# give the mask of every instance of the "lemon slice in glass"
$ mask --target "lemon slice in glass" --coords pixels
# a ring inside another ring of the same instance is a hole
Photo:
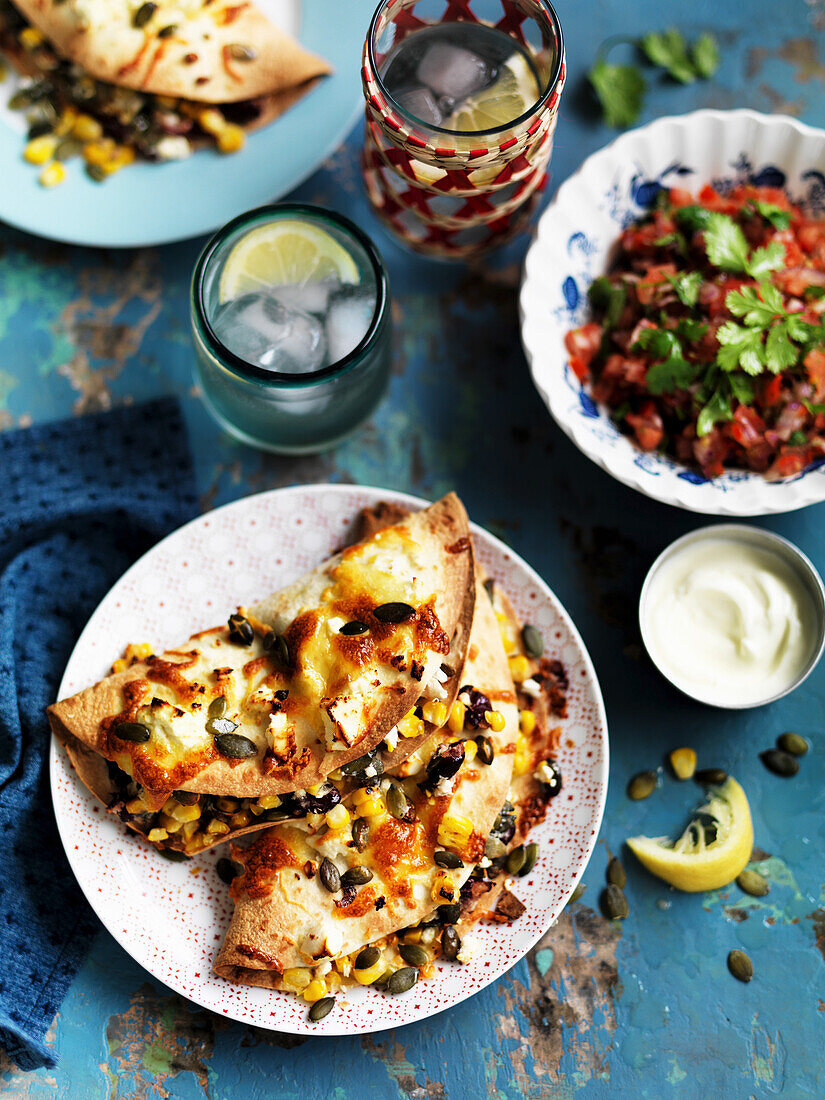
[[[478,94],[467,99],[460,106],[443,124],[449,129],[461,132],[473,132],[504,127],[525,113],[539,98],[539,86],[537,78],[527,59],[517,51],[502,66],[497,80]]]
[[[345,248],[328,233],[313,224],[295,219],[281,219],[260,226],[242,237],[229,253],[220,277],[219,294],[222,303],[253,290],[280,285],[299,285],[336,277],[341,283],[356,284],[360,281],[357,265]]]
[[[665,837],[654,838],[642,836],[628,838],[627,845],[650,872],[678,889],[688,892],[701,892],[720,888],[732,882],[744,869],[750,858],[753,845],[753,829],[750,810],[744,791],[735,779],[729,777],[722,786],[711,789],[707,802],[697,810],[684,833],[675,841]]]

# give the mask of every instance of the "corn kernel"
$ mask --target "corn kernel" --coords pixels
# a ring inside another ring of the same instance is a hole
[[[674,750],[669,754],[669,759],[675,775],[678,779],[683,780],[691,778],[695,771],[697,760],[697,753],[691,748],[683,747]]]
[[[468,818],[460,815],[447,813],[439,824],[437,834],[438,842],[443,847],[459,852],[465,847],[473,831],[472,821]]]
[[[177,98],[165,95],[157,95],[155,98],[158,106],[165,110],[174,110],[178,107],[178,102]]]
[[[259,817],[264,813],[264,809],[257,804],[254,800],[249,806],[249,810],[255,817]]]
[[[363,970],[353,969],[352,975],[360,985],[370,985],[382,975],[386,967],[386,963],[383,958],[379,956],[379,958],[373,966]]]
[[[536,715],[531,711],[523,709],[520,713],[520,730],[524,735],[529,737],[535,729],[536,725]]]
[[[168,833],[172,834],[176,833],[182,829],[184,823],[176,821],[176,820],[164,814],[161,818],[161,825]]]
[[[309,987],[311,979],[311,971],[306,968],[288,968],[284,970],[282,977],[282,985],[289,991],[297,993]]]
[[[20,31],[19,40],[24,49],[29,50],[35,49],[44,42],[44,36],[40,30],[31,26],[29,26]]]
[[[319,1000],[325,996],[327,991],[325,981],[316,978],[311,981],[303,991],[303,998],[308,1002],[312,1003]]]
[[[230,831],[230,826],[226,823],[216,818],[210,821],[206,828],[207,832],[213,835],[224,835]]]
[[[125,670],[128,666],[128,661],[123,658],[119,658],[113,662],[112,667],[112,674],[118,673]]]
[[[307,788],[307,793],[312,796],[316,796],[322,788],[323,784],[317,784]]]
[[[398,722],[397,727],[400,734],[405,738],[416,737],[425,732],[423,724],[413,709]]]
[[[466,705],[459,701],[453,702],[448,721],[448,725],[451,731],[455,733],[459,733],[464,729],[464,725],[466,712]]]
[[[220,152],[226,154],[231,154],[239,151],[244,147],[246,140],[244,132],[240,126],[232,124],[226,124],[222,130],[217,134],[217,145]]]
[[[509,667],[512,678],[516,683],[520,683],[529,678],[531,673],[530,665],[528,659],[522,655],[516,655],[508,658]]]
[[[518,736],[513,768],[514,775],[519,776],[526,774],[532,770],[533,762],[533,753],[528,743],[522,735]]]
[[[78,114],[74,122],[72,128],[72,135],[82,142],[86,143],[99,141],[103,136],[103,129],[101,124],[98,120],[87,114]]]
[[[340,830],[344,828],[350,823],[351,819],[349,812],[344,805],[339,803],[326,813],[325,820],[330,829],[336,830]]]
[[[435,876],[431,891],[431,899],[437,904],[444,904],[454,902],[457,893],[456,888],[450,876],[443,871],[439,871]]]
[[[154,828],[149,831],[147,838],[151,843],[156,843],[167,839],[169,834],[165,828]]]
[[[89,142],[84,145],[83,150],[83,157],[87,164],[98,167],[105,168],[108,161],[114,157],[116,149],[116,145],[114,141],[108,138],[102,138],[102,139]]]
[[[230,823],[233,828],[243,828],[250,824],[251,817],[250,812],[246,810],[242,810],[231,816]]]
[[[189,806],[184,806],[176,802],[174,806],[168,811],[171,817],[182,823],[198,820],[201,815],[201,809],[200,804],[196,802]]]
[[[227,123],[220,111],[213,108],[204,108],[197,113],[197,121],[199,125],[205,132],[217,135],[226,127]]]
[[[504,729],[506,724],[504,715],[500,712],[496,711],[485,711],[485,718],[490,728],[495,732],[502,732]]]
[[[507,654],[513,653],[517,648],[517,642],[512,631],[512,624],[507,615],[502,612],[496,612],[496,617],[498,621],[499,630],[505,650]]]
[[[281,804],[281,798],[277,795],[266,795],[264,796],[260,796],[257,800],[257,806],[262,810],[277,809]]]
[[[68,106],[61,111],[58,121],[54,128],[55,134],[60,137],[67,137],[72,131],[77,118],[78,112],[73,106]]]
[[[146,807],[141,797],[139,796],[126,803],[125,809],[131,814],[139,814],[146,811]]]
[[[433,700],[425,703],[422,709],[424,720],[428,722],[437,728],[444,726],[448,717],[447,707],[443,702]]]
[[[335,993],[341,988],[343,984],[341,976],[337,971],[333,970],[329,972],[326,978],[327,992],[330,993]]]
[[[382,815],[385,811],[385,804],[381,795],[375,788],[361,788],[353,793],[353,802],[361,815],[369,817]]]
[[[24,151],[24,159],[31,164],[44,165],[52,159],[57,143],[57,138],[51,134],[44,134],[29,141],[26,145]]]
[[[190,841],[198,830],[199,826],[199,822],[197,821],[186,822],[182,827],[181,832],[185,841]]]
[[[463,761],[467,764],[471,763],[476,757],[478,749],[475,741],[469,740],[464,742],[465,756]]]

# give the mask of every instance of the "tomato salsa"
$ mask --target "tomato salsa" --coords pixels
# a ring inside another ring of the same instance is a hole
[[[593,320],[567,333],[565,340],[571,370],[642,450],[663,452],[713,478],[732,466],[760,472],[771,480],[790,476],[825,458],[825,221],[813,220],[776,188],[740,186],[723,195],[708,185],[696,197],[681,189],[662,190],[652,211],[621,233],[618,257],[610,273],[595,280],[588,291]]]

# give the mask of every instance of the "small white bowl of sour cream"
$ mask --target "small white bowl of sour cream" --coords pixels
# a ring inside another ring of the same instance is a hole
[[[772,532],[741,524],[710,525],[682,537],[667,547],[651,566],[641,592],[639,614],[642,637],[649,656],[664,677],[685,694],[705,704],[728,709],[743,709],[771,703],[797,688],[817,665],[825,646],[825,586],[810,560],[793,544]]]

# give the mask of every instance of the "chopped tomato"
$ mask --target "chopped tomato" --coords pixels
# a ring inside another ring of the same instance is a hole
[[[729,426],[729,434],[737,443],[746,448],[762,442],[763,435],[766,426],[764,421],[758,413],[748,406],[740,404],[735,411],[733,420]]]
[[[808,353],[803,362],[811,381],[815,388],[814,400],[821,403],[825,397],[825,350],[815,349]]]
[[[565,346],[570,355],[576,357],[583,365],[586,373],[594,357],[600,349],[602,337],[602,330],[600,325],[596,323],[589,323],[567,333],[565,337]]]
[[[797,447],[783,447],[779,455],[767,471],[767,476],[772,479],[792,476],[799,473],[807,467],[813,459],[812,449],[806,445]]]
[[[672,205],[677,208],[693,205],[695,200],[690,192],[684,189],[678,188],[671,188],[669,191],[669,198]]]
[[[625,418],[633,429],[640,447],[646,451],[655,450],[660,444],[664,436],[664,432],[662,420],[653,401],[648,401],[643,405],[638,413],[628,413]]]
[[[770,375],[763,383],[760,397],[762,405],[768,407],[776,405],[780,399],[782,391],[782,375]]]

